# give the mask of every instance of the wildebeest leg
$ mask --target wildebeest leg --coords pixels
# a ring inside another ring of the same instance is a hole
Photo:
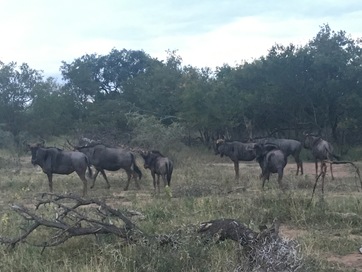
[[[78,176],[79,176],[83,183],[83,196],[84,198],[87,194],[87,180],[85,176],[85,170],[83,171],[77,171]]]
[[[96,171],[92,179],[92,185],[90,186],[91,190],[94,186],[95,184],[95,181],[98,175],[100,170],[98,169],[96,169]]]
[[[140,186],[138,182],[137,177],[132,174],[134,174],[132,170],[131,169],[127,169],[129,170],[126,170],[127,176],[127,184],[125,188],[123,189],[126,191],[127,191],[130,183],[131,178],[134,177],[137,189],[140,189]]]
[[[285,188],[282,182],[283,174],[283,169],[278,169],[278,180],[277,180],[280,187],[284,192]]]
[[[52,194],[53,191],[52,176],[52,173],[47,173],[49,186],[49,189]]]
[[[327,167],[326,163],[323,163],[322,161],[321,166],[322,182],[322,193],[324,193],[324,185],[325,175],[327,171]]]
[[[318,162],[316,159],[315,163],[316,177],[318,176]]]
[[[162,177],[164,185],[165,188],[168,184],[167,181],[166,174],[163,174]]]
[[[84,178],[84,174],[82,178],[80,175],[80,177],[83,183],[83,196],[84,198],[87,194],[87,181],[85,177]]]
[[[334,180],[333,171],[332,167],[332,163],[330,163],[330,169],[332,180]],[[326,167],[327,167],[327,166],[326,165]]]
[[[102,168],[100,171],[107,184],[107,189],[111,188],[110,187],[110,185],[107,177],[104,170]]]
[[[262,179],[263,177],[262,184],[262,188],[264,191],[265,181],[268,180],[269,182],[270,173],[262,173]]]
[[[127,183],[125,188],[124,189],[126,192],[128,190],[131,178],[132,178],[132,172],[130,170],[126,170],[127,176]]]
[[[136,176],[135,172],[132,172],[131,175],[131,177],[133,177],[135,181],[136,187],[137,189],[141,189],[138,179],[137,174]]]
[[[157,174],[157,182],[158,194],[160,194],[160,176],[161,175]]]
[[[235,175],[235,179],[238,180],[239,178],[239,161],[234,161],[234,165]]]
[[[300,174],[299,173],[299,168],[300,170],[301,175],[303,175],[303,164],[298,155],[297,157],[296,155],[295,160],[295,161],[297,165],[297,170],[296,175]]]
[[[155,194],[156,192],[156,183],[155,172],[151,170],[151,174],[153,181],[154,189]]]

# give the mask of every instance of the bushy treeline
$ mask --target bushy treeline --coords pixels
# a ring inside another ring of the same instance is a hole
[[[324,25],[313,39],[303,46],[289,45],[274,45],[267,55],[250,62],[244,62],[234,67],[227,65],[213,69],[184,66],[176,51],[168,51],[168,58],[164,61],[153,58],[144,51],[114,49],[107,55],[94,54],[81,56],[70,63],[63,62],[60,70],[64,80],[60,83],[51,78],[45,79],[41,72],[30,68],[26,63],[19,66],[15,63],[4,64],[0,62],[0,129],[11,133],[19,143],[22,134],[44,137],[82,131],[103,133],[125,140],[147,138],[147,132],[139,128],[142,121],[146,128],[155,129],[159,126],[174,126],[177,135],[182,133],[188,144],[197,139],[207,144],[214,137],[224,136],[240,140],[261,136],[277,136],[301,138],[303,131],[319,132],[335,142],[352,144],[361,142],[360,129],[362,125],[362,60],[361,39],[354,40],[343,31],[335,32],[328,25]],[[139,131],[146,133],[139,137]]]

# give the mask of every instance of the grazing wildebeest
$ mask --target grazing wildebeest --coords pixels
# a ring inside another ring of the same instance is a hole
[[[325,140],[318,136],[313,135],[306,133],[304,133],[305,138],[304,141],[304,147],[307,149],[311,150],[313,156],[315,161],[315,164],[316,176],[318,176],[318,161],[321,161],[321,169],[322,171],[322,167],[326,167],[326,166],[323,162],[324,160],[328,160],[332,161],[333,159],[334,158],[338,160],[339,160],[339,157],[333,153],[333,148],[331,144]],[[330,164],[330,170],[332,179],[334,179],[333,173],[332,164]]]
[[[155,177],[157,174],[157,183],[158,193],[160,193],[160,177],[161,175],[164,183],[165,188],[167,184],[169,187],[170,185],[173,169],[173,162],[168,158],[164,156],[158,151],[148,151],[146,152],[141,152],[141,156],[143,157],[144,161],[144,168],[146,169],[150,169],[153,180],[154,189],[156,192],[156,177]]]
[[[40,143],[35,144],[28,144],[28,148],[30,149],[32,156],[31,161],[33,165],[39,165],[42,169],[44,173],[48,176],[49,187],[51,192],[53,191],[52,176],[54,174],[58,174],[67,175],[75,171],[83,182],[83,196],[87,195],[87,181],[85,175],[87,168],[89,177],[92,177],[92,172],[88,158],[83,153],[71,151],[64,151],[60,149],[53,147],[44,147],[44,145]]]
[[[262,180],[262,188],[264,188],[265,182],[267,180],[269,180],[271,173],[278,173],[278,182],[281,189],[285,189],[282,183],[283,174],[284,168],[287,163],[287,157],[282,150],[279,149],[279,146],[272,144],[255,144],[254,148],[256,154],[256,158],[261,168],[262,172],[261,176]]]
[[[128,190],[129,185],[131,177],[134,176],[136,183],[136,187],[140,188],[137,178],[134,174],[135,172],[141,180],[142,174],[136,163],[134,154],[130,151],[119,148],[115,148],[107,147],[105,145],[97,143],[81,146],[72,146],[77,150],[83,153],[88,157],[91,164],[95,167],[96,171],[93,177],[93,181],[91,187],[92,188],[94,187],[96,178],[100,171],[107,184],[107,188],[111,188],[107,177],[104,170],[112,171],[116,171],[123,168],[126,172],[128,177],[127,184],[124,190]]]
[[[299,141],[292,139],[286,139],[266,138],[262,138],[264,139],[259,139],[253,140],[258,143],[267,144],[269,143],[277,145],[279,148],[287,157],[291,155],[293,156],[297,165],[297,170],[296,175],[298,175],[300,169],[300,173],[302,176],[303,172],[303,164],[301,159],[300,158],[300,153],[302,149],[302,143]]]
[[[228,142],[222,139],[218,139],[215,144],[214,147],[215,155],[221,154],[220,155],[221,157],[226,156],[227,156],[232,160],[234,164],[235,174],[235,179],[239,179],[239,161],[251,161],[255,159],[255,156],[254,143],[243,143],[236,141]]]

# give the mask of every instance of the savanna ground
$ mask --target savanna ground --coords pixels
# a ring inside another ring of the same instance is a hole
[[[332,181],[328,172],[323,196],[319,184],[312,204],[308,206],[314,184],[314,164],[304,161],[304,176],[295,176],[296,164],[290,159],[285,172],[284,182],[288,184],[289,190],[284,193],[280,191],[274,175],[262,192],[259,177],[260,170],[255,162],[241,164],[241,180],[235,183],[233,166],[228,158],[221,158],[213,155],[210,150],[184,150],[170,154],[175,164],[175,168],[171,185],[172,196],[164,191],[159,196],[154,194],[150,173],[143,169],[141,158],[136,158],[144,176],[141,181],[142,190],[136,190],[133,181],[128,192],[122,191],[126,181],[126,175],[123,171],[107,173],[111,184],[111,189],[105,189],[105,183],[101,175],[97,179],[95,188],[89,190],[89,197],[102,199],[113,207],[123,211],[131,210],[140,212],[143,216],[131,219],[144,231],[151,235],[156,234],[181,233],[181,243],[176,247],[157,247],[141,243],[126,245],[113,236],[107,235],[99,237],[91,236],[74,238],[56,247],[48,248],[42,253],[40,248],[22,242],[12,250],[0,244],[0,271],[153,271],[234,271],[238,266],[235,242],[227,240],[220,243],[206,244],[195,238],[194,232],[201,222],[222,218],[231,218],[239,220],[256,232],[261,224],[270,225],[276,217],[281,223],[281,235],[289,239],[296,239],[300,244],[305,264],[302,271],[362,271],[362,255],[357,252],[362,245],[362,205],[360,201],[362,194],[354,169],[348,165],[334,165],[336,179]],[[31,208],[40,193],[49,191],[47,179],[40,169],[31,165],[29,154],[19,158],[4,151],[0,151],[0,236],[14,237],[28,224],[10,209],[9,204],[24,204]],[[61,194],[70,192],[80,194],[83,186],[75,173],[68,176],[54,175],[54,192]],[[29,239],[35,241],[42,241],[47,238],[41,229],[33,233]],[[245,181],[247,191],[242,190]]]

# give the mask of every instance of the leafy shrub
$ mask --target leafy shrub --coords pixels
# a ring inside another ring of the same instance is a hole
[[[14,145],[14,138],[12,134],[10,132],[0,129],[0,148],[7,148]]]
[[[128,124],[133,130],[131,144],[137,146],[150,149],[168,150],[171,146],[173,150],[182,148],[181,141],[185,135],[185,131],[183,127],[178,123],[173,123],[168,126],[163,125],[160,120],[153,116],[147,116],[135,113],[127,116]]]

